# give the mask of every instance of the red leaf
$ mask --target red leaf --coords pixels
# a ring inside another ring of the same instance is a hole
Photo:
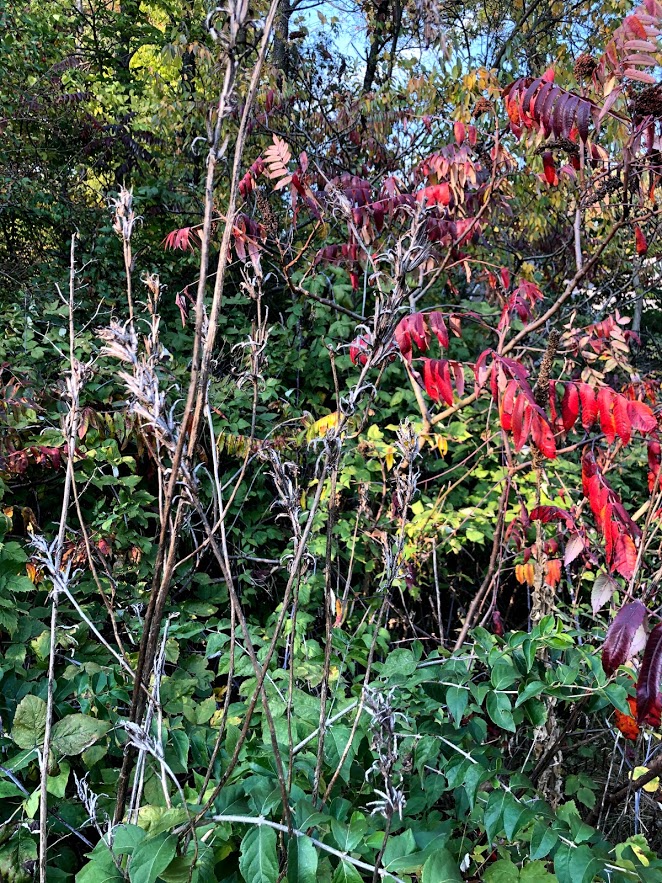
[[[620,394],[615,394],[613,410],[614,421],[617,433],[624,444],[628,444],[630,440],[632,428],[628,412],[628,400]]]
[[[552,152],[546,150],[543,154],[543,168],[545,179],[550,186],[555,186],[558,182],[558,177]]]
[[[634,574],[637,561],[637,550],[633,540],[627,533],[621,532],[616,535],[613,569],[627,580],[630,580]]]
[[[515,446],[515,450],[519,452],[526,442],[530,431],[531,425],[532,414],[524,394],[520,393],[517,398],[513,407],[512,424],[513,438]]]
[[[660,691],[660,684],[662,676],[662,624],[658,624],[649,635],[637,683],[637,719],[639,724],[648,724],[656,727],[660,726],[662,714],[662,695]]]
[[[556,456],[556,445],[554,435],[548,421],[543,417],[536,413],[532,413],[532,420],[531,424],[533,439],[540,452],[548,459],[554,459]]]
[[[579,383],[579,393],[581,402],[582,414],[582,425],[585,430],[590,429],[596,419],[598,410],[597,402],[594,389],[588,383]]]
[[[604,641],[602,656],[602,665],[605,673],[609,676],[615,672],[617,668],[628,660],[636,633],[646,620],[647,611],[642,602],[637,600],[622,607],[609,627]]]
[[[636,251],[638,255],[645,255],[648,250],[648,244],[645,236],[639,226],[635,226],[635,237]]]
[[[454,124],[454,136],[456,140],[457,144],[461,146],[463,142],[465,137],[466,131],[464,124],[457,120]]]
[[[502,428],[507,431],[512,430],[512,421],[514,400],[518,389],[517,380],[511,379],[508,384],[501,400],[500,409],[500,420]]]
[[[546,505],[540,506],[533,509],[530,514],[530,520],[535,521],[537,520],[543,523],[547,523],[559,521],[564,521],[569,528],[574,526],[574,519],[570,512],[557,506],[551,506]]]
[[[448,350],[449,344],[449,338],[448,331],[443,318],[443,314],[437,311],[434,311],[428,314],[428,321],[431,332],[435,334],[440,345]]]
[[[427,351],[429,344],[429,333],[424,315],[420,313],[414,313],[403,318],[396,327],[395,332],[396,341],[403,357],[409,362],[411,361],[412,347],[412,341],[421,351]]]
[[[598,391],[597,402],[600,418],[600,426],[609,444],[613,443],[616,435],[616,426],[613,411],[613,392],[610,387],[604,386]]]
[[[566,383],[563,398],[561,405],[563,423],[566,433],[574,426],[579,414],[579,396],[577,388],[574,383]]]
[[[449,365],[448,361],[444,360],[423,359],[424,367],[424,383],[427,394],[435,401],[443,401],[448,405],[453,404],[453,396]]]
[[[650,407],[643,402],[637,401],[628,401],[627,405],[628,415],[633,429],[646,433],[651,432],[657,427],[657,421]]]

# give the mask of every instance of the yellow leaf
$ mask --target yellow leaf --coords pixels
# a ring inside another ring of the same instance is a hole
[[[642,786],[644,791],[648,793],[655,793],[659,787],[659,778],[656,777],[649,782]],[[649,772],[648,768],[644,766],[638,766],[629,775],[631,779],[636,780]]]
[[[315,421],[308,429],[306,435],[308,441],[312,441],[316,437],[320,438],[326,435],[329,430],[336,427],[339,422],[339,412],[333,412]]]
[[[436,444],[437,448],[442,456],[446,455],[448,451],[448,443],[446,438],[440,435],[436,435]]]

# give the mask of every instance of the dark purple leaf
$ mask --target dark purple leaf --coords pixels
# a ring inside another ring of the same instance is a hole
[[[637,600],[622,607],[609,627],[605,639],[602,656],[602,666],[607,675],[613,674],[619,666],[628,660],[636,632],[645,622],[647,611],[643,603]]]
[[[660,726],[662,714],[662,696],[660,692],[660,684],[662,676],[662,624],[658,624],[651,632],[648,639],[637,683],[637,719],[639,724],[648,724],[656,727]]]

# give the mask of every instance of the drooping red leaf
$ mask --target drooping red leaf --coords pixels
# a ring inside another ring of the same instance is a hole
[[[650,407],[643,402],[629,400],[627,404],[628,415],[633,429],[646,433],[651,432],[657,427],[657,421]]]
[[[579,383],[579,391],[582,413],[582,425],[585,430],[590,429],[596,419],[598,411],[596,396],[593,387],[586,383]]]
[[[646,620],[647,611],[642,602],[637,600],[626,605],[619,611],[608,629],[603,647],[602,658],[602,665],[605,673],[609,676],[615,672],[617,668],[629,659],[634,638],[636,633]]]
[[[431,332],[435,334],[440,345],[446,349],[449,347],[449,336],[447,328],[443,318],[443,314],[437,311],[434,311],[428,314],[428,321]]]
[[[423,375],[424,383],[427,394],[435,401],[443,401],[448,405],[453,404],[453,395],[450,372],[449,363],[445,360],[423,359],[424,370]]]
[[[508,384],[504,393],[501,399],[500,408],[500,420],[502,428],[507,431],[512,430],[512,421],[514,401],[518,388],[517,380],[511,379]]]
[[[532,413],[530,409],[525,396],[520,392],[517,397],[513,406],[512,425],[513,438],[515,446],[515,450],[519,452],[526,442],[531,428],[531,419]]]
[[[613,400],[614,394],[610,387],[606,386],[602,386],[598,393],[597,402],[600,419],[600,426],[609,444],[614,442],[616,434],[616,427],[613,409]]]
[[[539,414],[532,412],[531,430],[534,442],[541,453],[548,459],[554,459],[556,456],[556,444],[553,432],[547,420]]]
[[[658,624],[649,635],[637,683],[637,719],[639,724],[648,724],[656,727],[660,726],[662,714],[662,695],[659,690],[662,676],[662,624]]]
[[[465,125],[460,121],[456,121],[454,124],[454,136],[456,141],[459,146],[461,146],[465,138],[466,130]]]
[[[613,414],[616,431],[624,445],[630,442],[632,428],[628,411],[628,401],[622,394],[615,394],[613,404]]]
[[[409,363],[411,360],[413,342],[422,351],[427,351],[429,344],[429,331],[423,314],[419,313],[414,313],[403,318],[396,327],[395,332],[396,341],[402,355]]]
[[[579,394],[575,383],[566,383],[564,393],[561,405],[561,409],[564,429],[567,433],[573,427],[579,415]]]
[[[614,552],[613,569],[627,580],[631,579],[635,572],[637,560],[637,549],[631,536],[626,533],[622,532],[617,534],[614,546]]]

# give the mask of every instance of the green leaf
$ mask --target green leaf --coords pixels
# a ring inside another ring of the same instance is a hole
[[[316,883],[317,878],[318,856],[317,851],[309,837],[305,836],[295,836],[290,839],[288,846],[288,856],[287,877],[288,883]]]
[[[21,749],[29,749],[42,746],[46,724],[47,706],[45,701],[35,695],[26,695],[18,705],[14,718],[11,734],[13,740]]]
[[[540,861],[536,861],[528,864],[523,867],[520,872],[519,883],[553,883],[556,879],[555,875],[550,873],[546,868],[544,862]]]
[[[343,859],[337,867],[333,876],[333,883],[362,883],[364,882],[354,866]]]
[[[150,837],[143,840],[133,850],[129,868],[129,875],[130,883],[155,883],[161,872],[165,870],[175,856],[177,841],[176,835],[163,832],[155,837]]]
[[[503,822],[504,830],[509,841],[513,840],[517,832],[529,821],[533,818],[533,812],[511,795],[509,794],[504,806],[503,817]]]
[[[465,711],[468,704],[469,697],[469,693],[468,689],[455,686],[448,687],[446,695],[446,704],[454,720],[456,729],[460,726]]]
[[[546,689],[546,684],[537,680],[529,683],[526,686],[518,696],[514,706],[517,708],[529,699],[538,695]]]
[[[500,859],[493,863],[485,872],[483,876],[484,883],[516,883],[519,879],[519,870],[513,862],[507,859]]]
[[[57,754],[69,756],[80,754],[105,734],[110,728],[110,722],[101,721],[84,714],[72,714],[57,722],[52,728],[52,749]]]
[[[145,839],[147,833],[141,828],[132,824],[123,824],[113,829],[113,852],[118,855],[128,855],[132,854],[137,845]]]
[[[543,822],[537,821],[533,828],[530,846],[530,857],[532,861],[544,858],[549,854],[556,844],[558,840],[558,835],[549,827]]]
[[[492,721],[500,728],[515,733],[516,729],[511,710],[512,706],[509,697],[503,693],[490,692],[487,696],[486,701],[486,706],[487,712]]]
[[[505,804],[508,796],[507,792],[500,790],[495,790],[490,793],[484,813],[483,820],[487,837],[490,843],[493,841],[494,837],[503,827],[502,820]]]
[[[512,663],[509,659],[504,658],[497,661],[492,670],[490,679],[493,686],[496,690],[503,690],[508,688],[518,679],[518,674]]]
[[[367,822],[365,818],[361,813],[356,812],[352,815],[349,826],[333,818],[331,820],[331,830],[339,849],[345,852],[352,852],[362,839],[367,828]]]
[[[595,875],[598,863],[594,857],[591,849],[584,845],[576,847],[562,843],[558,848],[554,857],[554,870],[559,883],[590,883]]]
[[[416,669],[416,661],[411,651],[406,649],[400,648],[390,653],[383,665],[380,674],[380,678],[389,679],[395,676],[407,677],[414,673]]]
[[[240,871],[246,883],[274,883],[278,879],[277,840],[275,831],[267,826],[255,826],[242,838],[239,863]]]
[[[75,883],[120,883],[125,879],[114,863],[110,852],[106,851],[97,855],[76,874]]]
[[[428,858],[423,867],[421,883],[462,883],[462,878],[456,861],[452,854],[445,847],[436,851]]]

